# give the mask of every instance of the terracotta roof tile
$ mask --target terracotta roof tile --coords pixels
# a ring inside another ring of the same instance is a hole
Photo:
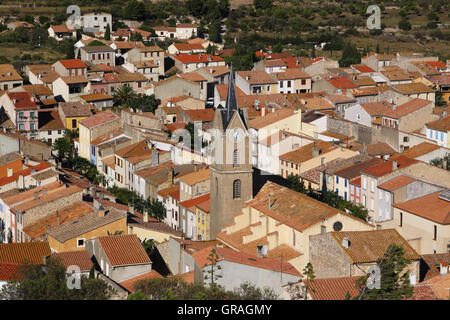
[[[101,112],[94,115],[88,118],[82,119],[79,123],[89,128],[93,128],[93,127],[121,118],[111,111],[107,110],[108,111]]]
[[[23,243],[16,243],[0,244],[0,262],[19,263],[23,263],[26,261],[33,264],[43,264],[43,257],[51,254],[50,246],[49,246],[48,242],[27,242]]]
[[[350,89],[359,87],[346,77],[344,76],[336,76],[338,77],[333,77],[330,79],[327,78],[326,80],[336,88],[341,89]]]
[[[411,159],[401,155],[395,158],[397,159],[393,159],[373,166],[363,170],[362,172],[369,175],[377,177],[381,177],[392,172],[393,172],[393,161],[397,161],[398,169],[401,169],[407,167],[416,163],[419,161]]]
[[[438,223],[447,225],[450,224],[450,202],[446,200],[439,198],[440,192],[436,192],[431,194],[404,202],[391,204],[392,206],[399,209],[421,217]]]
[[[313,158],[313,154],[312,151],[314,146],[318,148],[319,152],[319,156],[324,154],[336,148],[337,148],[333,143],[319,140],[315,143],[311,143],[302,147],[298,149],[279,156],[280,160],[289,161],[295,163],[300,164]]]
[[[58,226],[69,222],[75,219],[77,219],[89,213],[94,211],[94,209],[85,203],[80,201],[58,212],[55,212],[23,228],[23,232],[32,239],[36,239],[44,236],[49,229],[54,228]]]
[[[127,291],[131,292],[135,292],[134,286],[138,281],[150,279],[163,278],[163,276],[155,270],[150,271],[152,272],[148,272],[137,276],[126,280],[119,283],[119,285],[126,289]]]
[[[409,148],[402,153],[401,155],[405,156],[412,159],[415,159],[419,157],[427,154],[436,150],[440,149],[441,148],[437,145],[431,143],[425,142],[423,142],[419,144]]]
[[[433,288],[434,292],[438,295],[440,299],[446,300],[450,300],[450,273],[447,274],[443,276],[437,276],[423,282],[420,284],[430,284]]]
[[[417,111],[433,103],[432,101],[416,98],[399,106],[395,109],[391,109],[386,111],[383,116],[398,119],[405,116]]]
[[[358,296],[360,292],[356,284],[356,280],[360,277],[343,277],[339,278],[327,278],[315,279],[312,281],[304,281],[309,284],[309,294],[313,300],[345,300],[348,292],[351,298]]]
[[[185,175],[180,178],[180,180],[189,185],[193,185],[200,182],[211,179],[210,178],[210,169],[208,168],[203,168],[196,171],[192,172]]]
[[[293,110],[289,108],[283,108],[279,110],[278,111],[269,113],[264,116],[258,117],[254,119],[250,120],[250,127],[257,129],[260,129],[294,115],[294,110]]]
[[[0,281],[10,281],[16,279],[20,275],[20,271],[19,268],[21,264],[17,263],[0,262]]]
[[[375,262],[382,257],[391,244],[395,244],[403,247],[405,251],[405,258],[412,260],[419,260],[420,256],[395,229],[382,229],[384,230],[360,231],[334,232],[330,233],[342,249],[348,256],[353,263],[368,263]],[[344,238],[347,238],[350,242],[349,248],[345,248],[342,244]]]
[[[418,181],[414,178],[409,176],[401,175],[386,181],[377,187],[388,191],[393,191],[398,189],[415,181]]]
[[[97,238],[105,254],[112,266],[132,265],[139,264],[151,264],[151,261],[147,254],[138,237],[134,234],[127,235],[121,235],[109,236],[101,237]]]
[[[0,64],[0,81],[18,81],[22,80],[22,78],[14,68],[13,65],[9,64]]]
[[[445,117],[447,118],[442,119],[427,123],[426,126],[426,127],[430,129],[435,130],[442,132],[446,132],[450,131],[450,116]]]
[[[66,69],[79,68],[87,68],[87,66],[84,62],[79,59],[68,59],[66,60],[59,60],[59,61]]]
[[[237,71],[236,74],[240,76],[243,79],[250,84],[276,84],[277,80],[264,71],[258,70],[255,70],[251,71]]]
[[[179,55],[172,57],[175,59],[180,61],[181,63],[186,64],[194,63],[209,62],[211,61],[216,62],[222,62],[225,60],[224,59],[218,56],[214,56],[209,54],[188,54],[180,53]]]
[[[435,92],[435,90],[420,82],[416,82],[418,83],[399,84],[391,86],[396,90],[403,94],[423,93],[426,92]]]
[[[54,253],[50,256],[55,259],[60,259],[61,262],[66,269],[70,266],[78,266],[80,269],[80,271],[88,271],[92,268],[93,264],[91,260],[90,256],[87,250],[82,250],[78,251],[71,251]]]
[[[181,202],[178,205],[181,207],[187,208],[188,209],[193,207],[197,205],[206,201],[209,201],[210,197],[210,195],[209,193],[198,197]]]

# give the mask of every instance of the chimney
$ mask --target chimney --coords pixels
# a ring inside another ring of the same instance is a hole
[[[154,166],[159,164],[159,154],[157,150],[155,149],[153,149],[152,152],[152,165]]]
[[[398,164],[396,160],[395,159],[392,163],[392,171],[394,171],[398,169]]]
[[[169,172],[168,173],[168,178],[169,186],[173,186],[174,182],[174,172],[173,168],[170,168]]]
[[[321,234],[325,234],[326,232],[326,226],[325,225],[321,225]]]
[[[38,200],[39,198],[39,191],[35,191],[34,194],[34,200]]]
[[[314,158],[318,156],[319,156],[320,152],[319,148],[317,147],[315,141],[314,144],[312,148],[312,157]]]
[[[351,244],[350,240],[346,237],[344,237],[342,241],[342,246],[345,248],[349,248]]]
[[[263,254],[262,252],[263,246],[261,245],[257,245],[257,257],[262,258],[263,258]]]
[[[47,189],[42,189],[42,193],[44,197],[45,196],[47,195]]]
[[[440,274],[441,276],[446,275],[448,274],[449,270],[449,266],[448,262],[442,261],[440,263]]]
[[[321,165],[324,165],[325,164],[325,160],[326,158],[325,157],[321,157]]]
[[[264,117],[266,113],[266,108],[264,107],[261,108],[261,113],[262,117]]]
[[[105,208],[101,205],[98,210],[98,216],[100,217],[104,217],[106,214]]]
[[[144,222],[148,222],[148,213],[146,210],[143,215],[143,220]]]

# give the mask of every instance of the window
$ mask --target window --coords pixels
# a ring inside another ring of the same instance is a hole
[[[371,182],[371,192],[374,192],[375,191],[375,187],[374,189],[375,186],[375,183],[373,179]]]
[[[402,227],[403,221],[403,214],[404,213],[400,212],[399,217],[399,226]]]
[[[77,240],[77,247],[85,247],[85,238],[80,238],[78,239]]]
[[[48,135],[52,135],[52,131],[50,130],[48,130]]]
[[[344,195],[344,199],[347,200],[347,193],[345,190]]]
[[[434,235],[433,240],[437,240],[437,227],[438,226],[434,225]]]
[[[234,180],[233,185],[233,199],[239,199],[241,196],[241,180],[237,179],[238,180]]]
[[[30,126],[30,130],[35,130],[36,129],[35,124],[36,123],[31,123]]]
[[[301,82],[302,85],[306,85],[306,79],[302,79]]]
[[[370,210],[372,210],[373,212],[374,208],[374,200],[372,197],[370,200]]]
[[[344,179],[344,186],[347,187],[347,179]]]
[[[237,149],[233,151],[233,167],[235,167],[239,166],[239,160],[240,162],[239,155],[239,149],[238,151]]]
[[[367,187],[367,178],[365,177],[364,176],[362,180],[363,182],[363,189],[365,190]]]
[[[357,121],[360,121],[361,119],[361,114],[359,113],[357,113],[356,118]]]
[[[336,176],[336,184],[339,184],[339,176]]]
[[[25,128],[24,124],[19,124],[19,131],[24,131],[25,129]]]

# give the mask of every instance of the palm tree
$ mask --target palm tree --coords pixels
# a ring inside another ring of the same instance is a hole
[[[121,86],[115,90],[113,95],[114,105],[117,106],[125,106],[129,105],[130,102],[136,95],[132,88],[127,86]]]

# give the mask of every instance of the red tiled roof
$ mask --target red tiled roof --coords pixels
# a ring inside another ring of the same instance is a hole
[[[366,65],[362,64],[358,64],[360,65],[355,65],[353,66],[354,68],[355,69],[362,73],[367,73],[374,72],[376,71]]]
[[[185,64],[188,63],[196,63],[213,61],[217,62],[222,61],[224,61],[224,59],[218,56],[214,56],[209,54],[186,54],[182,53],[178,55],[173,58],[176,59]]]
[[[427,64],[433,67],[440,69],[447,69],[447,65],[440,61],[426,61]]]
[[[33,264],[43,264],[43,257],[51,254],[50,246],[49,246],[48,242],[27,242],[23,243],[16,243],[0,244],[0,262],[20,263],[24,263],[26,261]]]
[[[380,188],[389,191],[393,191],[413,182],[417,180],[416,179],[408,176],[402,175],[395,177],[377,186]]]
[[[15,279],[19,274],[19,268],[20,264],[16,263],[14,263],[0,262],[0,281],[10,281]]]
[[[334,77],[330,79],[328,79],[326,80],[336,88],[341,89],[351,89],[359,87],[347,78],[348,77],[342,76],[337,76],[339,77]]]
[[[10,99],[13,100],[15,108],[18,109],[36,109],[38,108],[36,104],[32,101],[32,96],[27,92],[8,92],[7,94]]]
[[[345,300],[348,292],[351,298],[359,295],[361,293],[357,287],[356,280],[360,277],[356,276],[354,277],[328,278],[315,279],[312,281],[304,281],[309,284],[309,294],[313,300]]]
[[[87,271],[91,269],[93,265],[92,260],[91,262],[90,256],[87,250],[83,250],[79,251],[71,251],[54,253],[50,256],[55,259],[61,259],[61,263],[66,269],[70,266],[78,266],[80,269],[80,271]]]
[[[207,258],[211,252],[214,248],[219,256],[219,261],[224,260],[236,263],[279,272],[280,271],[284,273],[302,277],[301,273],[294,268],[289,262],[281,262],[277,259],[271,258],[262,258],[242,252],[237,251],[233,249],[227,248],[214,247],[210,246],[212,247],[207,247],[192,254],[193,258],[201,268],[211,263]]]
[[[182,43],[174,43],[175,48],[180,51],[198,50],[205,50],[205,48],[200,43],[196,44]]]
[[[68,69],[75,68],[86,68],[87,66],[84,62],[79,59],[69,59],[65,60],[59,60],[59,61],[64,67]]]
[[[142,280],[159,278],[163,278],[164,277],[155,270],[150,271],[152,272],[148,272],[137,276],[126,280],[119,283],[120,285],[121,286],[130,292],[134,292],[135,291],[134,287],[136,283],[137,282]]]
[[[89,128],[91,128],[99,125],[105,123],[115,120],[120,118],[116,114],[109,110],[106,111],[102,112],[101,112],[87,118],[80,120],[79,123]]]
[[[405,202],[397,203],[392,204],[392,206],[399,209],[438,223],[447,225],[450,224],[450,202],[440,198],[439,197],[440,192],[436,192],[422,197],[410,200]]]
[[[193,122],[200,121],[213,121],[215,112],[214,109],[208,108],[209,109],[189,110],[183,110],[183,112],[187,114]]]
[[[150,264],[151,261],[147,254],[138,237],[134,234],[127,235],[120,235],[99,237],[98,240],[112,266],[130,265],[141,264]]]
[[[51,26],[51,27],[55,33],[62,33],[71,32],[75,30],[71,28],[70,29],[65,25],[53,25],[55,26]]]
[[[432,285],[427,283],[421,283],[414,286],[413,293],[413,297],[409,298],[405,300],[439,300],[441,299],[435,291]]]
[[[190,208],[206,201],[210,199],[210,193],[203,195],[195,198],[184,201],[180,203],[179,202],[179,206],[186,208]]]
[[[399,106],[394,110],[394,109],[387,110],[384,115],[384,116],[392,118],[398,119],[416,111],[430,104],[432,104],[432,101],[416,98]]]
[[[372,176],[379,177],[383,176],[393,171],[392,169],[393,161],[395,160],[390,160],[373,166],[362,171],[364,173]],[[397,161],[398,168],[401,169],[407,167],[411,165],[419,162],[419,161],[411,159],[401,155],[397,156],[399,157],[396,157],[395,161]]]

